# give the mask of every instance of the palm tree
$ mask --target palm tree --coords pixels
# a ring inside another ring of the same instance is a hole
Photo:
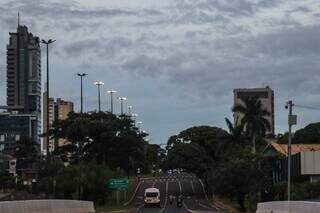
[[[256,97],[249,97],[247,98],[243,98],[242,100],[244,104],[240,104],[236,105],[231,109],[235,113],[239,113],[242,115],[241,122],[241,126],[242,124],[246,133],[250,138],[252,143],[252,152],[256,154],[256,140],[257,136],[265,136],[266,131],[271,129],[269,121],[264,117],[271,115],[270,114],[266,109],[263,109],[261,101]]]
[[[233,143],[242,144],[244,143],[244,138],[242,134],[243,130],[243,125],[241,124],[238,125],[238,118],[235,123],[234,125],[228,118],[225,118],[225,119],[229,132],[227,136],[227,140]]]

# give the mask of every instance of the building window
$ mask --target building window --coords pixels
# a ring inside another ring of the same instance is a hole
[[[5,140],[5,135],[1,134],[0,137],[0,142],[4,142]]]
[[[15,140],[18,141],[20,140],[20,135],[18,134],[16,135],[15,136]]]

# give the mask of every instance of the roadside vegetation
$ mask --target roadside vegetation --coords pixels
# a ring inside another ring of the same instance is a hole
[[[209,197],[218,197],[237,207],[239,211],[254,211],[256,207],[257,202],[275,200],[285,200],[287,191],[286,183],[280,183],[274,184],[272,178],[272,172],[269,157],[264,155],[264,150],[268,143],[267,139],[274,136],[265,134],[270,130],[270,125],[265,117],[270,113],[263,109],[260,101],[256,97],[243,100],[244,104],[232,107],[232,112],[240,113],[242,117],[241,122],[237,118],[234,122],[226,118],[226,122],[227,130],[217,127],[209,126],[200,126],[192,127],[182,131],[178,134],[170,137],[167,143],[168,154],[165,169],[181,168],[194,173],[204,180]],[[305,180],[295,180],[293,187],[293,199],[306,200],[311,200],[316,198],[320,198],[319,190],[319,183],[310,183]],[[320,123],[315,123],[297,131],[295,135],[294,143],[299,143],[306,140],[310,143],[319,143]],[[287,134],[275,136],[283,143],[287,143]]]

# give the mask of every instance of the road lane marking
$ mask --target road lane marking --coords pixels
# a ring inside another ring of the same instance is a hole
[[[193,213],[193,211],[189,209],[188,208],[184,201],[182,203],[184,208],[189,212]]]
[[[209,207],[199,202],[198,205],[199,203],[199,207],[200,206],[207,209],[212,211],[213,210],[219,210],[216,208]]]
[[[165,210],[167,203],[168,187],[168,182],[166,182],[166,187],[165,200],[164,206],[160,211],[159,213],[161,213]]]
[[[139,188],[141,184],[141,181],[140,181],[137,186],[134,193],[130,199],[130,200],[123,205],[127,206],[130,202],[131,203],[134,198],[136,195]]]
[[[182,188],[180,180],[178,183],[179,183],[180,194],[182,195]]]
[[[194,195],[195,193],[195,191],[193,181],[191,179],[190,183],[191,181],[191,185],[192,189]]]
[[[211,207],[217,209],[217,210],[221,210],[221,209],[212,205],[209,200],[206,192],[205,191],[204,185],[202,181],[201,180],[200,178],[199,181],[201,183],[203,191],[205,195],[207,201]]]

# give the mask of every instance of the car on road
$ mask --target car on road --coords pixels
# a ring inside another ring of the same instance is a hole
[[[155,188],[149,188],[145,189],[144,199],[144,203],[145,207],[150,206],[156,206],[160,207],[160,201],[161,203],[160,197],[160,193],[159,189]]]

